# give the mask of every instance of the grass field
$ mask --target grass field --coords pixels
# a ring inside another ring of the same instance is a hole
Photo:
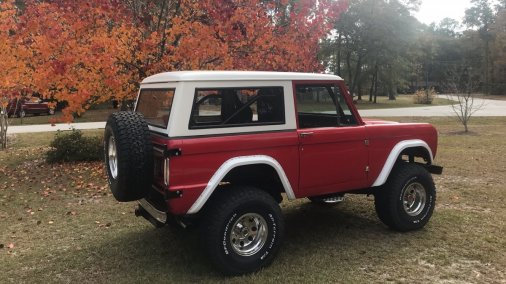
[[[415,104],[413,101],[413,95],[398,95],[395,100],[390,100],[385,96],[381,97],[377,97],[377,103],[373,103],[368,101],[368,97],[366,98],[364,97],[362,101],[357,101],[356,104],[357,109],[361,110],[372,109],[401,108],[410,107],[422,107],[444,105],[450,105],[451,101],[445,98],[435,98],[431,105],[419,104]]]
[[[460,132],[461,126],[449,118],[433,118],[428,121],[436,125],[440,134],[439,148],[436,163],[445,167],[444,175],[434,177],[438,189],[437,205],[432,219],[424,229],[408,233],[397,233],[386,228],[374,214],[373,197],[348,195],[345,202],[334,207],[320,207],[303,200],[281,203],[286,222],[285,242],[273,265],[257,273],[233,278],[223,277],[212,268],[200,250],[197,236],[193,232],[170,227],[156,229],[143,219],[134,217],[135,203],[118,204],[110,194],[101,163],[83,163],[60,165],[47,165],[43,160],[44,153],[53,134],[19,135],[12,137],[14,144],[9,150],[0,152],[0,262],[2,270],[0,282],[13,283],[75,282],[80,283],[180,283],[196,282],[217,283],[385,283],[506,283],[506,277],[506,158],[506,118],[474,118],[470,127],[472,133],[464,135]],[[420,121],[429,119],[395,118],[404,121]],[[29,141],[38,141],[38,146],[27,146]],[[99,135],[100,131],[90,131],[86,135]]]

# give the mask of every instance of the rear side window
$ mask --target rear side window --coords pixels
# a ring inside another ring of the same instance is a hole
[[[136,111],[143,114],[148,124],[159,127],[163,128],[167,128],[171,110],[175,89],[145,89],[141,91],[137,102]]]
[[[283,87],[255,87],[253,88],[220,88],[196,89],[193,107],[189,125],[190,129],[229,127],[257,125],[266,125],[285,124]]]

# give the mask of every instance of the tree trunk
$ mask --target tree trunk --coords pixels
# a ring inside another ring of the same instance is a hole
[[[388,91],[389,96],[389,100],[396,100],[397,91],[396,88],[396,84],[393,82],[391,82],[389,87],[389,93]]]
[[[357,97],[358,95],[357,99],[358,101],[362,101],[362,95],[361,90],[362,92],[362,85],[360,81],[357,85]]]
[[[353,72],[351,66],[351,52],[347,52],[346,60],[348,75],[348,83],[350,87],[353,82]],[[352,92],[351,88],[350,91],[351,92]]]
[[[375,75],[373,74],[371,79],[371,83],[369,91],[369,100],[367,101],[372,102],[373,98],[374,84],[374,77]]]
[[[341,76],[341,57],[342,39],[342,34],[340,33],[338,38],[337,47],[336,65],[336,70],[335,75],[337,75]]]
[[[376,63],[375,65],[373,74],[371,84],[369,95],[369,102],[372,102],[373,100],[373,95],[374,97],[374,102],[376,103],[375,93],[376,87],[377,76],[378,70],[378,64]]]
[[[358,57],[355,69],[355,73],[353,82],[351,83],[351,87],[350,91],[352,95],[355,93],[359,82],[359,78],[361,74],[362,56],[358,55],[360,56]]]
[[[375,68],[374,85],[374,102],[376,105],[377,101],[377,97],[378,83],[378,65],[376,64]]]
[[[7,136],[8,120],[7,122],[8,116],[6,110],[2,110],[2,112],[0,115],[0,150],[2,149],[6,149],[7,145]]]

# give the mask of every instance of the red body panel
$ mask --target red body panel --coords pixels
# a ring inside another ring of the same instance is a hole
[[[373,122],[375,123],[370,124],[366,121],[366,131],[369,138],[369,164],[370,170],[369,175],[372,182],[376,179],[381,171],[386,160],[395,145],[402,141],[407,140],[417,139],[425,141],[429,146],[432,152],[433,157],[435,157],[437,149],[437,132],[433,126],[429,124],[409,123],[397,123],[385,122],[382,124],[378,121]]]
[[[300,150],[300,178],[299,182],[300,192],[300,197],[321,195],[366,187],[368,183],[367,175],[365,170],[368,162],[368,150],[364,142],[366,138],[365,128],[361,126],[355,127],[303,129],[299,130],[301,143]]]
[[[283,132],[208,137],[174,140],[156,138],[155,142],[159,144],[166,144],[169,149],[181,149],[182,156],[170,157],[170,184],[168,190],[173,191],[183,191],[182,198],[170,199],[167,202],[170,212],[176,215],[185,214],[206,187],[210,179],[222,164],[231,158],[242,156],[265,155],[272,157],[280,163],[293,188],[294,192],[297,192],[298,177],[299,171],[298,158],[298,138],[296,130]]]

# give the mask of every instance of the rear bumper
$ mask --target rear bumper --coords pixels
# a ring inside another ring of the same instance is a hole
[[[149,221],[156,227],[160,227],[164,226],[167,222],[167,213],[156,208],[150,202],[145,199],[142,199],[138,201],[139,205],[135,212],[136,216],[141,216],[148,220]]]

